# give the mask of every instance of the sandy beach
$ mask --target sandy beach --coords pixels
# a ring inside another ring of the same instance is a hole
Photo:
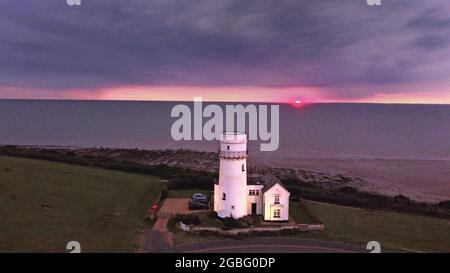
[[[446,200],[450,199],[450,160],[416,160],[394,159],[307,159],[287,160],[277,159],[275,164],[268,159],[263,162],[272,166],[292,168],[306,169],[330,173],[341,173],[352,176],[359,177],[362,179],[362,189],[392,196],[400,194],[404,195],[414,200],[432,202]]]

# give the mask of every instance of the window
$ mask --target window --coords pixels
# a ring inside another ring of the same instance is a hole
[[[230,146],[228,144],[227,146],[227,150],[230,150]]]
[[[276,194],[274,200],[275,198],[274,204],[280,204],[280,195],[278,194]]]
[[[258,196],[259,194],[259,190],[249,190],[249,195],[252,196]]]
[[[231,209],[233,209],[234,211],[235,207],[234,204],[233,206],[232,204]]]
[[[243,164],[242,167],[242,172],[246,171],[245,170],[245,164]]]
[[[273,212],[273,218],[280,218],[281,213],[281,209],[274,209]]]
[[[226,200],[226,193],[223,193],[222,196],[222,200]]]

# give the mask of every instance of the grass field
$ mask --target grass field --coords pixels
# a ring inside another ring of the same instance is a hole
[[[0,252],[65,252],[67,241],[80,241],[83,252],[132,252],[135,247],[136,234],[148,224],[143,222],[144,212],[157,198],[164,184],[154,177],[143,175],[37,160],[0,156]],[[299,237],[350,242],[364,244],[370,241],[380,241],[383,250],[399,251],[450,252],[450,220],[401,213],[374,211],[306,201],[306,204],[325,225],[325,233],[301,233]],[[171,198],[185,198],[196,192],[208,193],[200,190],[178,190],[168,192]],[[291,202],[291,215],[298,221],[307,221],[303,212],[295,207],[299,203]],[[194,240],[213,240],[213,237],[190,236],[188,241],[180,237],[176,241],[185,243]]]
[[[0,156],[0,252],[65,252],[66,243],[73,240],[81,242],[81,252],[134,252],[136,234],[146,225],[143,221],[144,212],[155,200],[161,191],[162,183],[156,178],[150,176],[71,165],[46,161]]]
[[[355,242],[364,244],[370,241],[378,241],[383,248],[394,250],[416,251],[427,252],[450,252],[450,222],[447,220],[402,213],[371,211],[361,209],[345,207],[322,203],[310,202],[305,202],[325,225],[325,231],[324,238],[334,240]]]
[[[194,193],[201,193],[207,195],[205,196],[209,196],[210,195],[210,191],[201,189],[185,189],[183,190],[170,190],[168,194],[168,198],[191,198]]]
[[[290,201],[289,208],[289,212],[294,221],[298,224],[314,224],[314,220],[310,217],[303,206],[301,206],[299,202]]]

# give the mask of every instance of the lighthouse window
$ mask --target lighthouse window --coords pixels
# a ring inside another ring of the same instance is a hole
[[[243,164],[242,167],[242,172],[246,171],[245,170],[245,164]]]
[[[223,193],[222,196],[222,200],[226,200],[226,193]]]
[[[274,200],[275,198],[274,204],[280,204],[280,195],[276,194],[278,195],[275,195],[275,197]]]

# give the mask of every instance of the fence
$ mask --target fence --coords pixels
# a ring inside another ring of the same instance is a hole
[[[323,224],[300,224],[298,225],[289,225],[273,227],[263,227],[243,228],[228,230],[224,230],[220,228],[210,227],[191,227],[189,232],[196,233],[209,232],[218,234],[223,235],[233,235],[255,233],[276,233],[286,231],[297,231],[301,232],[314,231],[323,231],[324,229]]]

